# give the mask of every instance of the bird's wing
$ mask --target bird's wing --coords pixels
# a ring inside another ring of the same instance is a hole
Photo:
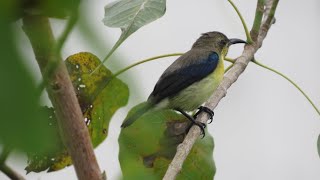
[[[201,80],[214,71],[217,66],[219,59],[219,55],[215,52],[213,52],[204,57],[202,56],[184,57],[184,60],[188,59],[187,61],[191,62],[184,66],[168,73],[165,72],[160,78],[157,83],[152,93],[150,94],[149,99],[155,104],[159,102],[163,99],[173,96],[182,90],[194,83]],[[195,61],[189,59],[191,58],[201,58],[200,60],[198,59]]]

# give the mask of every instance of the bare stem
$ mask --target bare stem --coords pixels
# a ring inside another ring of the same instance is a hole
[[[213,110],[218,104],[222,98],[226,96],[227,90],[233,83],[237,81],[238,77],[243,73],[247,66],[249,62],[253,59],[254,55],[261,45],[263,41],[266,36],[270,26],[270,24],[265,24],[270,21],[265,21],[264,26],[269,28],[260,29],[258,38],[256,43],[246,45],[243,52],[241,56],[236,59],[236,61],[232,67],[226,74],[223,80],[217,89],[211,97],[206,103],[205,106]],[[195,142],[199,137],[201,132],[199,126],[193,126],[189,131],[183,142],[179,145],[178,145],[176,154],[169,166],[165,175],[163,179],[166,180],[174,180],[179,172],[181,171],[182,166],[184,162],[191,150]],[[208,118],[208,114],[202,113],[197,117],[197,121],[204,123],[206,123]],[[269,16],[269,13],[264,15]]]
[[[12,169],[5,163],[10,153],[10,149],[9,149],[5,147],[4,147],[0,156],[0,171],[1,171],[7,176],[11,179],[18,180],[24,180],[24,177],[23,177]]]
[[[232,0],[228,0],[228,1],[232,6],[237,13],[240,19],[245,30],[246,35],[247,37],[247,41],[249,44],[253,43],[253,41],[250,35],[250,33],[248,29],[245,21],[243,17],[237,7],[233,2]]]
[[[264,10],[264,3],[265,5],[264,1],[266,0],[258,0],[257,3],[256,9],[254,22],[253,25],[251,32],[251,36],[253,41],[256,41],[258,36],[258,33],[260,29],[263,16]]]
[[[276,70],[261,63],[256,60],[252,62],[259,66],[269,70],[279,75],[285,79],[289,82],[302,93],[302,94],[308,101],[316,111],[318,114],[319,115],[320,115],[320,111],[319,110],[313,102],[305,92],[292,80],[287,76]]]
[[[149,58],[144,60],[138,61],[138,62],[131,65],[113,74],[113,77],[116,77],[121,74],[132,68],[136,66],[144,63],[147,62],[162,58],[174,56],[179,56],[183,54],[184,53],[174,53],[172,54],[166,54],[162,55]]]
[[[38,63],[43,76],[46,75],[45,71],[50,63],[56,63],[57,65],[52,74],[47,77],[43,77],[48,83],[46,87],[50,99],[55,109],[61,137],[72,159],[79,180],[100,180],[102,177],[93,149],[88,130],[85,124],[84,120],[76,95],[65,65],[59,53],[55,50],[56,44],[48,18],[41,16],[30,15],[23,18],[23,28],[31,43]]]
[[[268,70],[273,72],[279,75],[285,79],[289,82],[295,87],[297,88],[300,93],[302,93],[302,94],[308,101],[312,106],[318,114],[319,115],[320,115],[320,111],[316,106],[308,95],[303,91],[301,87],[291,79],[289,77],[278,71],[273,68],[270,67],[259,62],[255,59],[254,61],[250,61],[257,65]],[[231,63],[235,63],[235,60],[230,58],[227,58],[226,56],[225,60]]]

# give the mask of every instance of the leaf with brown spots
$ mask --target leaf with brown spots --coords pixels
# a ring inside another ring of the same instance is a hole
[[[67,58],[65,62],[67,66],[71,80],[72,80],[81,108],[84,115],[84,120],[87,124],[94,148],[104,141],[107,136],[109,123],[114,113],[121,107],[126,105],[129,97],[129,91],[127,85],[117,78],[112,78],[112,72],[102,65],[94,74],[89,74],[100,64],[100,60],[95,55],[85,52],[78,53]],[[39,172],[48,169],[49,172],[61,169],[72,164],[71,159],[61,141],[54,144],[59,147],[60,147],[53,152],[45,154],[36,154],[29,155],[28,165],[26,168],[27,172],[32,172],[30,171]],[[57,126],[54,126],[55,130],[57,131]]]
[[[84,118],[87,123],[93,144],[96,147],[105,139],[108,133],[108,125],[114,113],[121,107],[126,105],[129,97],[129,91],[127,85],[117,78],[113,78],[111,71],[104,66],[100,66],[98,70],[92,73],[100,64],[102,62],[94,55],[87,52],[81,52],[67,58],[66,64],[78,98],[81,108],[84,114]]]
[[[177,145],[182,142],[191,123],[181,115],[171,110],[153,110],[145,114],[131,125],[121,131],[119,139],[120,150],[119,155],[119,159],[123,175],[123,179],[162,179],[170,163],[176,152]],[[181,173],[177,177],[178,180],[199,179],[213,179],[215,172],[215,167],[213,159],[213,149],[214,145],[212,136],[207,132],[205,138],[197,140],[195,145],[191,151],[183,166]],[[143,105],[143,103],[133,108],[129,113],[129,115],[133,113]]]

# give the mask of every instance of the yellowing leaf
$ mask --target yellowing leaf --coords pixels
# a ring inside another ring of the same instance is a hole
[[[100,67],[97,72],[91,75],[90,73],[100,64],[100,60],[95,55],[85,52],[78,53],[67,58],[66,62],[70,77],[72,81],[84,116],[84,120],[87,124],[93,145],[96,147],[107,137],[108,131],[108,126],[111,119],[116,110],[127,104],[129,93],[127,85],[117,78],[112,78],[112,72],[103,66]],[[73,163],[64,146],[61,145],[61,148],[53,152],[44,155],[38,154],[34,154],[29,157],[29,163],[26,169],[28,172],[32,171],[39,172],[48,169],[48,171],[55,171],[63,168]],[[62,144],[60,140],[56,145]]]

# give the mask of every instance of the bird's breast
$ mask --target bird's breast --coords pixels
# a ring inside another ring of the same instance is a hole
[[[210,74],[206,77],[197,82],[194,83],[180,92],[176,95],[168,99],[167,98],[168,105],[169,103],[170,108],[179,108],[186,111],[192,111],[196,109],[208,99],[216,89],[220,83],[223,77],[224,73],[224,69],[223,60],[219,60],[219,62],[215,70]]]

